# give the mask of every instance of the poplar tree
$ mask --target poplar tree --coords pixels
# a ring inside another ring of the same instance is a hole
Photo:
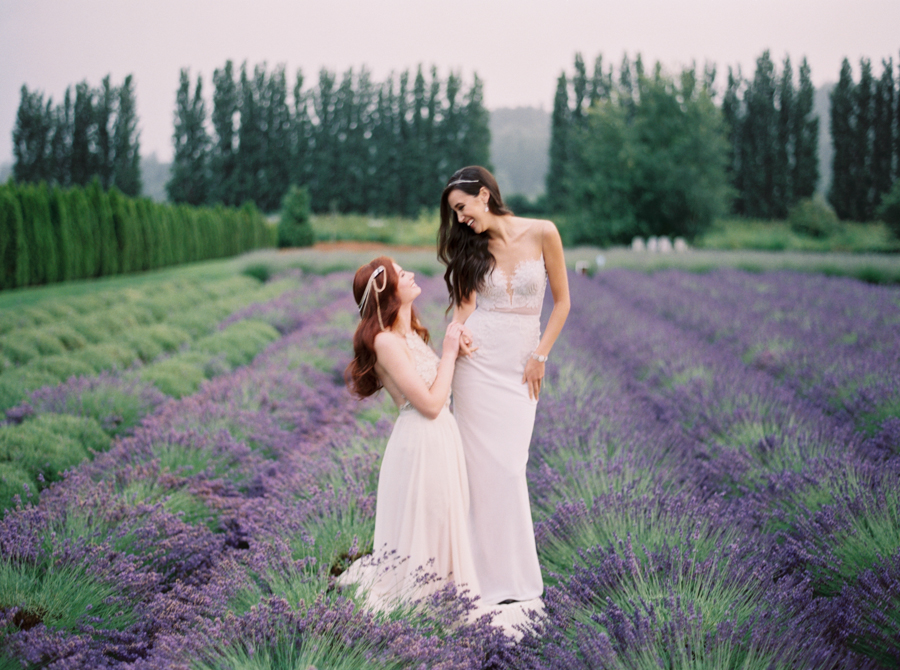
[[[873,109],[873,134],[872,179],[874,192],[873,205],[877,206],[883,195],[890,191],[893,182],[894,138],[894,106],[895,88],[892,59],[882,61],[883,73],[875,85],[875,89]]]
[[[466,100],[466,111],[467,131],[464,145],[468,153],[467,164],[481,165],[491,170],[490,155],[490,137],[489,114],[484,106],[483,99],[483,84],[478,75],[474,73],[473,82]]]
[[[546,192],[548,208],[552,211],[565,211],[567,204],[567,177],[566,172],[569,159],[569,148],[570,112],[568,100],[568,84],[566,74],[563,73],[558,77],[551,123],[551,137],[549,151],[549,166],[546,178]]]
[[[830,128],[833,145],[832,176],[832,183],[829,190],[828,199],[838,216],[842,219],[852,218],[855,213],[854,197],[856,177],[855,144],[857,140],[854,119],[854,84],[849,60],[845,58],[842,63],[839,80],[830,95],[831,101]]]
[[[169,180],[166,185],[169,200],[176,203],[183,202],[193,205],[205,204],[209,198],[208,149],[210,140],[205,127],[206,117],[205,103],[202,94],[202,77],[198,75],[193,97],[190,93],[190,77],[187,68],[180,71],[180,83],[176,98],[176,106],[173,139],[174,147],[174,155]]]
[[[128,75],[118,90],[117,101],[117,112],[114,127],[114,134],[113,141],[115,154],[112,173],[112,183],[126,195],[137,196],[141,193],[141,186],[138,121],[136,111],[136,101],[132,75]]]
[[[735,195],[733,205],[733,211],[738,214],[745,214],[743,167],[742,140],[744,117],[741,98],[741,89],[744,83],[739,67],[736,73],[729,66],[727,84],[722,105],[723,119],[726,126],[728,145],[728,158],[726,164],[726,169],[729,179],[735,190]]]
[[[94,93],[85,80],[75,86],[75,96],[71,156],[71,184],[85,185],[96,170],[95,141]]]
[[[855,89],[854,102],[855,121],[856,119],[854,150],[854,186],[853,219],[859,221],[868,221],[874,217],[873,142],[873,118],[874,84],[870,60],[864,57],[860,62],[860,79]]]
[[[62,103],[55,108],[52,122],[53,128],[50,143],[50,179],[61,186],[69,186],[71,182],[71,168],[73,129],[73,111],[71,97],[71,90],[67,87]]]
[[[98,175],[103,188],[108,189],[112,184],[114,157],[114,151],[111,125],[116,111],[115,106],[116,90],[111,84],[109,74],[102,81],[101,86],[95,93],[96,105],[94,109],[95,114],[94,121],[96,128],[96,157],[94,173]]]
[[[789,55],[785,59],[777,91],[778,103],[777,136],[773,169],[773,191],[772,214],[777,217],[782,218],[786,217],[789,206],[793,203],[793,186],[792,181],[794,149],[794,128],[795,122],[793,72]]]
[[[52,154],[51,150],[53,113],[51,100],[44,103],[42,92],[35,91],[30,93],[24,84],[20,90],[20,101],[12,134],[14,159],[13,174],[16,181],[23,182],[36,182],[52,178]]]
[[[794,148],[794,160],[792,181],[794,201],[812,197],[816,190],[819,178],[818,153],[818,141],[819,119],[814,113],[814,99],[815,91],[810,74],[810,68],[805,57],[801,63],[799,74],[799,85],[795,105],[793,136]]]
[[[214,131],[214,139],[209,159],[211,176],[209,201],[214,203],[235,204],[235,184],[237,165],[235,126],[239,102],[238,91],[234,76],[232,60],[228,60],[223,68],[215,70],[213,76],[214,89],[213,100],[212,123]]]
[[[775,68],[767,49],[757,60],[756,71],[752,81],[745,92],[746,120],[744,126],[742,154],[744,158],[742,165],[745,185],[746,213],[751,216],[770,218],[774,213],[774,180],[776,160],[777,126],[775,99],[776,95]]]
[[[264,100],[265,134],[265,164],[266,186],[263,196],[258,204],[261,210],[267,212],[274,212],[280,207],[281,199],[290,186],[291,172],[291,114],[288,103],[287,79],[284,67],[279,65],[266,80]]]

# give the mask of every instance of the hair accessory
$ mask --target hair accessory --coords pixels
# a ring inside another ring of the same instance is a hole
[[[387,280],[387,275],[385,274],[384,280],[379,288],[375,283],[375,278],[385,272],[385,267],[381,264],[371,274],[359,304],[359,310],[361,315],[370,295],[371,290],[373,286],[376,294],[375,300],[378,319],[382,331],[385,331],[380,308],[380,302],[377,296],[386,288]]]
[[[455,185],[465,183],[481,183],[477,180],[458,179],[456,180],[451,182],[447,184],[447,188],[448,188]]]

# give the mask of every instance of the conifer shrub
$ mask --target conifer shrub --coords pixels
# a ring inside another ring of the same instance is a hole
[[[277,247],[305,247],[312,246],[315,241],[315,237],[311,222],[311,210],[309,193],[305,187],[291,186],[282,201],[281,216],[277,230]]]
[[[826,238],[834,234],[841,225],[835,212],[822,202],[814,199],[803,199],[790,209],[788,215],[788,221],[791,228],[796,233],[815,238]]]

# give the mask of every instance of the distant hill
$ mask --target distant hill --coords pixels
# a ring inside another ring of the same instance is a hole
[[[499,108],[490,112],[491,147],[491,159],[498,182],[504,195],[518,194],[533,198],[543,193],[545,176],[548,168],[551,114],[542,109],[531,107]]]

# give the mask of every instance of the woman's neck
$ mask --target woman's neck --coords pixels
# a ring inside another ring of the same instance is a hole
[[[510,224],[508,215],[493,215],[486,228],[488,235],[493,241],[498,242],[502,245],[506,245],[510,239]]]
[[[393,324],[390,329],[394,332],[402,336],[404,336],[412,330],[411,323],[411,302],[410,304],[402,305]]]

